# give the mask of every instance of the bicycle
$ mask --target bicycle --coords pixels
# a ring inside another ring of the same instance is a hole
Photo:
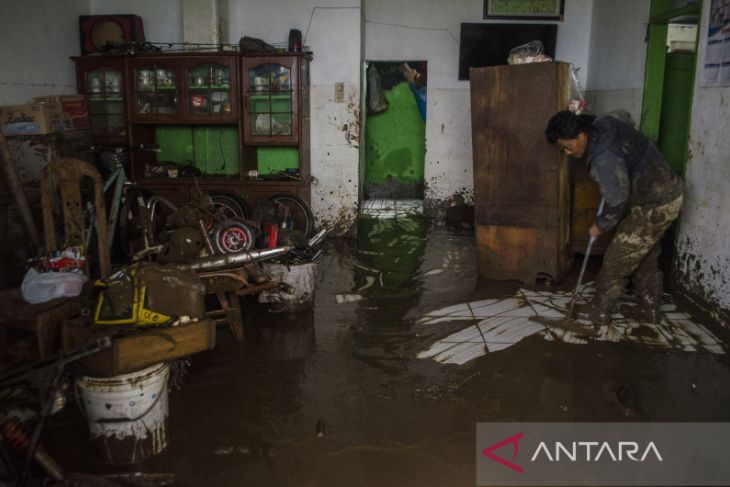
[[[109,195],[107,219],[107,233],[108,241],[127,258],[133,254],[137,245],[134,242],[141,237],[143,241],[143,247],[148,248],[151,242],[149,238],[146,204],[146,200],[150,197],[150,193],[136,186],[136,184],[128,180],[126,175],[127,155],[128,151],[133,150],[160,152],[159,147],[155,144],[144,144],[137,146],[117,146],[113,147],[97,146],[90,146],[91,152],[99,152],[97,165],[103,175],[105,173],[103,191],[105,195]],[[85,207],[91,223],[88,227],[86,241],[87,249],[91,242],[91,237],[96,226],[93,221],[93,207],[90,202]],[[114,239],[118,231],[119,239]]]

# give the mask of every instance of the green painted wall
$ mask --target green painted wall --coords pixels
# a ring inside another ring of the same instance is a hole
[[[206,174],[224,174],[229,175],[238,174],[240,170],[239,157],[239,142],[237,126],[157,126],[155,129],[156,139],[161,151],[157,156],[157,161],[172,161],[182,164],[192,164]]]
[[[367,116],[365,183],[379,183],[390,179],[405,183],[417,182],[422,183],[424,176],[425,146],[425,124],[420,116],[414,95],[407,83],[403,82],[384,93],[389,105],[385,112]]]
[[[289,168],[299,168],[299,149],[296,147],[257,147],[257,153],[258,169],[260,175],[270,174],[279,171],[284,171]]]

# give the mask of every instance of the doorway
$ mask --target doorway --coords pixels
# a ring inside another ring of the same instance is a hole
[[[427,61],[405,61],[366,61],[363,65],[364,93],[361,112],[364,116],[361,124],[362,136],[360,205],[361,213],[373,216],[388,216],[401,213],[422,213],[424,187],[426,106],[427,92]]]
[[[642,112],[641,131],[655,143],[665,158],[679,175],[683,176],[686,164],[696,61],[696,46],[698,35],[698,20],[701,9],[700,2],[692,3],[680,8],[671,9],[672,0],[652,0],[651,5]]]
[[[642,112],[641,131],[655,143],[665,159],[676,172],[683,178],[687,164],[693,94],[694,90],[699,18],[701,2],[692,3],[672,10],[672,0],[651,0],[647,57]],[[675,240],[678,222],[674,222],[662,240],[662,255],[659,263],[665,277],[665,287],[671,287],[672,266],[675,250]]]

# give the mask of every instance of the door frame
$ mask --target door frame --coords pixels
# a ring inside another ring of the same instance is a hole
[[[666,64],[666,44],[668,29],[668,25],[673,18],[689,15],[696,15],[698,19],[698,40],[699,38],[699,23],[703,3],[699,0],[695,3],[674,9],[671,8],[672,0],[651,0],[650,9],[650,17],[647,32],[647,50],[640,129],[642,133],[656,144],[659,136]],[[695,55],[695,71],[697,60],[697,49]]]

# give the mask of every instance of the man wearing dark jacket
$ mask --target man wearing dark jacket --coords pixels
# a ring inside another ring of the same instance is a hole
[[[595,297],[592,303],[579,309],[577,314],[586,313],[595,326],[593,332],[610,323],[612,310],[630,278],[639,298],[639,307],[621,307],[622,314],[648,322],[655,323],[663,285],[662,274],[658,267],[662,236],[677,217],[683,201],[683,184],[681,178],[674,173],[657,149],[643,134],[615,118],[608,116],[596,118],[564,111],[556,114],[549,122],[546,132],[547,139],[568,155],[578,159],[585,157],[589,174],[598,185],[605,204],[603,212],[597,216],[588,233],[595,238],[616,228],[615,234],[604,255],[602,267],[597,280]]]

